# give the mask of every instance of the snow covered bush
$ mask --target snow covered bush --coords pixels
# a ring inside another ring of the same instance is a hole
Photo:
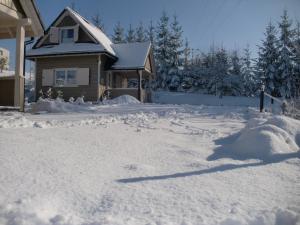
[[[46,93],[46,98],[48,99],[52,99],[53,97],[53,93],[52,88],[49,88]]]
[[[84,100],[84,96],[80,96],[82,97],[78,97],[74,103],[80,105],[81,105],[85,104]]]

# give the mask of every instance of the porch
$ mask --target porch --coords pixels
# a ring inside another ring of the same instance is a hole
[[[151,102],[151,91],[150,86],[152,79],[153,74],[148,71],[144,69],[142,70],[113,70],[107,71],[106,76],[106,92],[108,92],[110,98],[115,98],[122,95],[130,95],[136,98],[142,102]]]
[[[0,86],[6,88],[1,88],[1,99],[0,104],[3,106],[9,106],[13,105],[19,108],[22,112],[24,109],[24,50],[25,46],[24,42],[26,37],[34,37],[43,35],[44,29],[39,14],[33,1],[29,0],[0,0],[0,39],[16,39],[15,66],[14,77],[0,79]]]

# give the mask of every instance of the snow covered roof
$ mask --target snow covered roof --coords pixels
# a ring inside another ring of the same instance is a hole
[[[83,27],[87,29],[87,31],[105,48],[103,49],[107,51],[111,54],[115,56],[117,55],[112,47],[112,42],[101,30],[88,21],[76,12],[70,8],[66,6],[65,10],[69,12],[71,16],[75,17],[75,21],[76,19]]]
[[[113,44],[113,47],[117,55],[118,59],[118,61],[111,67],[114,69],[125,69],[140,68],[144,68],[146,63],[147,57],[151,48],[151,43],[149,42],[144,42],[142,43],[131,43]]]
[[[68,54],[73,52],[78,53],[83,52],[81,53],[90,52],[106,52],[116,57],[116,54],[112,46],[113,43],[111,41],[102,31],[80,15],[76,12],[68,7],[66,7],[62,13],[58,17],[47,30],[48,34],[39,39],[32,49],[27,52],[26,56],[35,56],[50,55],[54,55],[64,53]],[[50,27],[55,26],[59,23],[60,18],[62,18],[67,15],[70,16],[73,20],[77,22],[80,26],[83,29],[94,39],[97,44],[85,43],[62,44],[57,45],[45,46],[40,47],[41,43],[46,39],[47,35],[49,35]]]
[[[90,43],[63,43],[65,44],[43,46],[39,48],[33,49],[28,50],[26,54],[27,57],[40,56],[55,55],[59,54],[60,55],[66,54],[65,55],[69,54],[88,53],[92,53],[103,52],[104,50],[102,46],[98,44]]]
[[[95,42],[96,43],[64,43],[49,45],[41,45],[48,35],[43,36],[34,46],[34,47],[26,52],[26,57],[31,58],[41,56],[47,56],[77,54],[88,54],[95,53],[106,52],[113,56],[115,56],[117,60],[112,67],[112,69],[144,69],[146,62],[148,56],[151,48],[151,42],[131,43],[113,44],[111,40],[102,32],[102,30],[95,26],[80,15],[76,12],[68,7],[67,6],[64,10],[52,24],[50,27],[58,25],[61,20],[65,16],[69,16],[80,25],[80,27],[86,31]],[[49,28],[47,32],[49,32]]]

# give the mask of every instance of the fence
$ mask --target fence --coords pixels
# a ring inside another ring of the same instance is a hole
[[[285,115],[300,120],[300,100],[299,98],[292,99],[294,98],[287,99],[283,99],[275,97],[267,93],[262,90],[260,96],[260,112],[267,111],[274,113],[280,112]],[[265,97],[270,98],[269,105],[266,100],[265,102]]]

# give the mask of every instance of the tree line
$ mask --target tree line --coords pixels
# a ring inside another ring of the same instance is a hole
[[[112,39],[114,43],[125,43],[151,41],[153,47],[157,70],[157,77],[152,86],[156,89],[175,91],[194,91],[221,96],[227,95],[240,96],[256,96],[263,85],[267,92],[277,97],[284,97],[288,98],[300,96],[300,22],[293,23],[285,9],[280,19],[276,24],[269,22],[264,33],[264,38],[258,46],[258,57],[252,59],[249,44],[240,52],[237,50],[228,50],[221,46],[211,46],[209,51],[205,53],[201,52],[196,53],[195,49],[190,48],[188,40],[183,38],[183,29],[176,15],[170,16],[164,11],[155,25],[152,20],[147,27],[141,21],[135,29],[131,24],[126,30],[118,21],[113,30]],[[96,26],[105,31],[104,26],[98,13],[91,19]]]

